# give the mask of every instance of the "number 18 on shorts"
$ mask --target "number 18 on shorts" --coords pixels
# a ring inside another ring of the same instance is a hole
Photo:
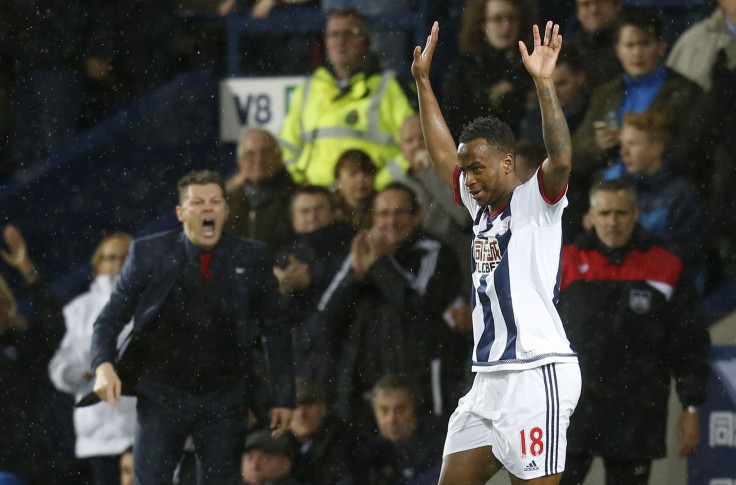
[[[581,381],[578,363],[553,363],[544,366],[515,371],[479,372],[469,393],[461,399],[449,422],[444,455],[491,445],[495,457],[515,476],[525,480],[560,473],[565,469],[566,433],[570,418],[580,396]]]

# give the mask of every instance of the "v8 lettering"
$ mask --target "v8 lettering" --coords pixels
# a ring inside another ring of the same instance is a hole
[[[543,434],[541,428],[535,426],[529,433],[529,438],[531,442],[530,450],[529,450],[532,456],[539,456],[544,451]],[[526,458],[527,450],[527,445],[526,430],[522,429],[520,433],[521,456]]]
[[[256,124],[263,125],[271,121],[271,98],[266,94],[260,94],[258,95],[249,95],[245,98],[245,102],[241,104],[241,100],[238,96],[234,96],[234,100],[236,107],[236,111],[238,115],[241,125],[247,125],[255,121]],[[250,119],[252,115],[253,120]]]

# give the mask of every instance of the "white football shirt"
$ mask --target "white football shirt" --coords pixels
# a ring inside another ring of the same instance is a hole
[[[541,169],[529,180],[515,189],[508,204],[498,211],[490,214],[488,206],[479,206],[465,185],[465,174],[456,168],[455,179],[455,199],[468,209],[473,220],[474,241],[471,250],[471,262],[473,287],[471,301],[474,339],[473,360],[473,371],[484,372],[527,369],[555,362],[577,362],[576,353],[572,350],[556,308],[559,292],[562,234],[561,217],[567,201],[564,191],[556,200],[548,200],[544,194]]]

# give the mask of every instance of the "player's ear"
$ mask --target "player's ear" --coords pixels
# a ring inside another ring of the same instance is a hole
[[[505,174],[508,174],[514,170],[515,162],[515,160],[513,154],[509,153],[503,157],[502,164],[502,168]]]

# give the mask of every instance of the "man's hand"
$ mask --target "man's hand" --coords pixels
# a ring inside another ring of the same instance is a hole
[[[7,251],[0,250],[0,255],[5,262],[23,275],[29,274],[32,270],[34,265],[29,256],[27,249],[26,243],[17,227],[10,224],[5,226],[3,232],[3,236],[8,249]]]
[[[372,262],[371,249],[368,240],[368,230],[361,230],[354,238],[351,244],[351,249],[350,253],[351,259],[351,267],[356,277],[362,279],[365,273]]]
[[[539,28],[536,24],[533,26],[534,44],[533,52],[530,56],[523,41],[519,41],[519,47],[524,65],[529,73],[535,80],[540,79],[551,79],[562,44],[562,37],[559,33],[559,25],[549,20],[546,25],[544,38],[543,42],[540,38]]]
[[[412,74],[416,81],[427,80],[429,79],[430,67],[434,51],[438,42],[438,35],[439,29],[438,22],[435,21],[432,27],[431,32],[427,39],[423,52],[420,46],[416,46],[413,53],[414,58],[411,68]]]
[[[290,423],[293,410],[289,408],[277,407],[272,409],[271,414],[271,419],[270,428],[272,430],[272,438],[278,438],[286,432],[289,428]]]
[[[605,151],[619,144],[619,140],[620,130],[610,127],[599,121],[594,123],[595,133],[595,140],[598,147],[601,151]]]
[[[300,261],[293,254],[289,254],[289,265],[284,270],[276,265],[273,269],[275,275],[279,281],[279,290],[281,294],[288,294],[296,290],[302,290],[308,288],[311,282],[308,265]]]
[[[101,400],[109,402],[110,409],[114,409],[116,401],[119,401],[121,397],[122,384],[113,367],[110,362],[104,362],[95,369],[95,379],[94,392]]]
[[[685,411],[683,411],[678,421],[677,429],[678,449],[678,455],[680,458],[684,458],[696,448],[700,440],[699,418],[697,413],[692,413]]]

